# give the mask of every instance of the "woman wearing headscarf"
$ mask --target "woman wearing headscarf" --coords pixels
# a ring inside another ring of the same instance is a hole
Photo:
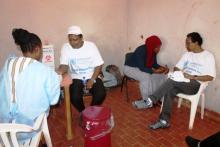
[[[140,99],[142,100],[137,100],[132,103],[135,108],[139,109],[143,109],[147,106],[145,102],[148,97],[148,95],[152,94],[165,80],[166,78],[165,74],[167,74],[169,70],[166,66],[162,66],[157,63],[157,55],[160,50],[162,44],[161,41],[158,36],[152,35],[146,39],[145,44],[142,45],[137,48],[130,57],[126,60],[124,68],[124,74],[131,78],[135,79],[135,80],[139,81],[139,85],[142,98]]]

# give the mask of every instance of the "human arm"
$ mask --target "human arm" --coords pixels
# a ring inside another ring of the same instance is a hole
[[[145,46],[141,45],[143,46],[138,47],[135,51],[133,55],[133,59],[132,59],[135,63],[135,67],[139,68],[141,71],[152,74],[153,72],[152,68],[150,68],[146,67],[146,51]]]
[[[153,70],[153,73],[156,73],[156,74],[167,74],[169,72],[169,68],[167,67],[167,65],[164,66],[161,66],[159,65],[159,66],[157,66],[157,68],[155,68],[155,66],[153,66],[152,70]],[[158,64],[157,64],[158,65]]]
[[[63,75],[67,74],[69,69],[69,65],[68,67],[69,61],[69,51],[70,49],[68,44],[64,44],[62,48],[61,49],[60,64],[60,65],[56,71],[58,74]]]
[[[167,74],[169,71],[169,67],[168,69],[167,65],[163,66],[161,66],[156,69],[154,68],[152,68],[153,72],[153,73],[162,74]]]
[[[208,81],[212,81],[214,78],[214,77],[207,75],[200,76],[187,74],[188,73],[184,73],[184,77],[188,79],[191,79],[200,81],[204,82]]]
[[[51,72],[48,72],[46,80],[46,89],[47,93],[50,103],[50,105],[54,105],[58,102],[60,93],[60,81],[58,75],[53,71],[49,71]]]
[[[154,63],[152,67],[152,69],[153,73],[160,74],[164,72],[164,68],[157,63],[157,58],[155,54],[154,57]]]
[[[154,59],[154,63],[152,67],[152,69],[153,73],[160,74],[167,74],[169,72],[169,68],[166,66],[168,65],[162,66],[157,63],[157,56],[155,55]]]
[[[175,66],[173,70],[174,71],[180,71],[182,69],[179,69],[179,68]]]
[[[195,55],[189,53],[188,56],[185,56],[185,61],[178,63],[177,66],[181,68],[185,78],[190,79],[192,79],[205,82],[208,81],[212,81],[215,77],[216,76],[215,63],[214,56],[208,52],[204,52],[200,54],[199,55],[200,58],[193,58]],[[204,60],[201,60],[202,59]]]
[[[215,78],[214,77],[207,75],[200,76],[196,75],[191,75],[187,73],[183,72],[185,78],[194,80],[203,81],[201,82],[211,81]],[[174,67],[174,71],[180,71],[182,70],[177,67]]]
[[[91,77],[87,82],[86,87],[89,89],[91,89],[93,85],[96,81],[97,77],[99,76],[102,71],[102,65],[104,64],[104,60],[103,60],[99,51],[97,47],[94,43],[90,44],[92,45],[90,49],[91,51],[92,49],[92,58],[93,62],[91,66],[90,64],[90,66],[94,67],[94,71]]]
[[[57,72],[58,74],[63,75],[67,74],[68,72],[68,68],[69,70],[68,65],[61,64],[58,69]]]
[[[183,71],[188,64],[188,60],[190,52],[189,54],[189,52],[185,52],[175,66],[173,70],[174,71]]]
[[[63,87],[68,86],[71,84],[72,84],[72,79],[70,75],[68,74],[66,74],[62,76],[62,80],[60,85]]]
[[[68,76],[68,65],[61,64],[58,68],[58,69],[55,70],[56,72],[59,76],[60,80],[60,84],[62,87],[68,85],[70,85],[72,83],[72,79],[71,78],[69,74]]]
[[[95,68],[94,72],[92,76],[87,82],[87,88],[90,89],[92,88],[93,84],[94,84],[96,79],[99,75],[100,74],[102,69],[102,65],[96,67]]]

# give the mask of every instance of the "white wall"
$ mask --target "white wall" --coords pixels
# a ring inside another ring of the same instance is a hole
[[[26,29],[39,35],[43,42],[46,40],[55,45],[56,64],[59,64],[60,49],[63,43],[67,41],[66,33],[69,26],[73,25],[80,25],[84,34],[84,38],[87,40],[94,41],[98,47],[105,61],[105,64],[115,64],[122,67],[123,58],[121,58],[124,54],[124,48],[126,48],[127,40],[127,30],[126,13],[127,9],[126,0],[83,0],[79,1],[69,0],[61,1],[63,0],[39,0],[35,1],[29,0],[0,0],[0,15],[1,13],[0,22],[0,66],[1,68],[5,59],[10,53],[21,53],[16,49],[11,36],[11,30],[15,27],[21,27]],[[113,56],[115,60],[111,60]]]
[[[220,55],[220,45],[219,41],[220,35],[220,15],[219,11],[220,1],[218,0],[128,0],[128,40],[128,45],[132,50],[145,41],[140,39],[140,35],[144,34],[144,38],[152,34],[156,34],[162,38],[163,45],[161,51],[159,55],[159,62],[163,64],[168,64],[169,67],[173,67],[180,57],[185,50],[185,38],[188,33],[195,31],[199,32],[203,36],[204,42],[203,48],[208,50],[215,55],[216,62],[217,76],[216,80],[209,85],[206,92],[206,107],[217,112],[220,112],[220,98],[219,100],[220,92],[220,76],[219,72],[220,66],[220,58],[216,58]]]
[[[41,0],[36,1],[24,0],[0,0],[0,8],[0,67],[2,67],[4,61],[8,54],[13,53],[20,54],[13,42],[11,35],[12,28],[17,27],[25,28],[39,35],[43,42],[46,40],[55,45],[56,63],[58,66],[59,62],[60,49],[63,43],[67,41],[66,34],[66,30],[70,25],[75,24],[80,26],[85,34],[85,39],[93,41],[97,44],[104,59],[106,64],[117,64],[121,69],[124,61],[124,54],[129,51],[128,48],[134,49],[145,41],[140,38],[141,34],[145,38],[152,34],[156,34],[162,38],[163,46],[159,56],[159,62],[166,64],[172,68],[185,50],[185,37],[187,33],[194,31],[201,33],[204,39],[204,48],[212,52],[216,56],[217,78],[207,89],[206,96],[206,107],[220,113],[220,102],[219,98],[220,92],[219,68],[220,58],[217,58],[220,54],[218,38],[220,38],[220,14],[219,12],[220,0],[91,0],[83,0],[79,1],[67,0],[63,1],[59,0],[49,0],[45,1]]]

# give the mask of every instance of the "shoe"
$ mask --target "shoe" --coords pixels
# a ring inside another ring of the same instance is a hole
[[[137,108],[136,107],[136,105],[138,105],[145,102],[143,101],[145,100],[141,99],[139,100],[133,101],[132,103],[133,107]]]
[[[145,101],[145,99],[132,102],[133,107],[137,109],[147,109],[153,107],[153,105],[152,101],[149,100],[149,98],[147,99]]]
[[[186,142],[189,147],[198,147],[198,145],[200,141],[200,140],[192,138],[191,136],[187,136],[185,139]]]
[[[162,129],[167,128],[171,127],[170,126],[170,124],[166,121],[161,119],[156,122],[156,123],[149,125],[149,128],[153,130],[159,129],[160,128],[164,128]]]

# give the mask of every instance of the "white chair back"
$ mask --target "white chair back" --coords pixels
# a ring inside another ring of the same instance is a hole
[[[41,139],[42,135],[43,134],[48,147],[52,147],[52,143],[51,140],[47,123],[47,117],[45,113],[44,113],[40,115],[35,122],[34,126],[32,127],[24,124],[6,123],[0,123],[0,147],[4,146],[7,147],[38,147]],[[33,132],[37,132],[36,133],[33,137],[29,139],[23,140],[22,141],[18,139],[16,134],[19,133],[29,133]],[[2,143],[1,141],[2,139]]]

